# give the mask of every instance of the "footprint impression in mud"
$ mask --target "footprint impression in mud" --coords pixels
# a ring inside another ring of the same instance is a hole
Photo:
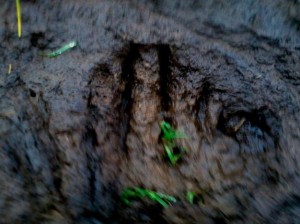
[[[281,146],[283,141],[280,137],[283,131],[282,122],[278,112],[285,95],[278,99],[272,98],[272,94],[277,91],[278,86],[271,85],[267,78],[261,79],[245,74],[238,63],[234,64],[228,55],[212,50],[197,53],[205,65],[212,63],[211,70],[201,65],[193,67],[182,59],[181,52],[186,50],[172,48],[166,45],[149,45],[131,44],[126,50],[119,70],[108,66],[101,66],[95,70],[102,76],[101,80],[96,75],[90,83],[91,90],[90,105],[91,111],[98,111],[94,108],[101,104],[101,111],[107,122],[100,127],[110,128],[114,134],[108,142],[105,138],[94,144],[109,144],[104,147],[103,162],[113,173],[120,192],[125,188],[138,186],[176,196],[182,202],[165,210],[165,215],[178,218],[183,208],[186,214],[195,215],[195,207],[190,207],[185,200],[186,191],[197,191],[203,202],[196,207],[201,214],[206,211],[208,217],[231,217],[235,220],[243,211],[243,207],[253,207],[248,211],[255,213],[262,207],[260,195],[266,195],[266,186],[279,183],[281,162],[279,155],[282,150]],[[163,159],[164,150],[160,140],[161,131],[158,124],[165,118],[190,137],[177,142],[189,151],[176,166],[172,166]],[[121,206],[120,215],[128,218],[127,211],[131,214],[133,220],[142,220],[141,211],[132,213],[137,207]],[[142,213],[151,219],[155,219],[155,214],[145,209]],[[112,170],[114,166],[118,166],[118,172]],[[118,154],[111,157],[111,152]],[[150,206],[146,203],[139,206]],[[118,72],[121,76],[112,74]]]

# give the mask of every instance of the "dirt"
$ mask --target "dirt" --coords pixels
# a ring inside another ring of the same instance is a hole
[[[14,1],[0,0],[0,6],[0,167],[0,223],[94,223],[300,223],[300,182],[299,169],[300,125],[299,121],[300,81],[300,2],[275,0],[223,1],[135,0],[129,1],[107,0],[21,1],[23,37],[18,38]],[[189,138],[176,141],[179,145],[189,150],[176,165],[172,166],[165,158],[159,123],[165,119],[179,130],[186,133]],[[175,196],[178,201],[165,209],[151,200],[136,200],[129,206],[122,202],[120,196],[125,187],[141,187]],[[55,58],[42,58],[41,53],[53,50],[72,40],[79,42],[77,47]],[[188,190],[198,192],[199,203],[189,204],[185,197]],[[8,75],[9,63],[13,68]]]

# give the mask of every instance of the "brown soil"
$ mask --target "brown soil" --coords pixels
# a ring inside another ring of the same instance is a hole
[[[23,37],[18,39],[14,1],[0,0],[0,179],[0,223],[93,223],[300,223],[300,178],[299,174],[300,154],[300,125],[299,121],[300,77],[300,2],[274,0],[224,1],[134,0],[130,1],[112,0],[72,0],[21,1],[22,13]],[[169,121],[173,126],[186,133],[190,138],[178,141],[179,145],[187,148],[188,152],[176,166],[169,165],[164,156],[159,123],[163,120]],[[179,201],[166,209],[149,200],[137,200],[130,206],[125,205],[120,198],[123,188],[138,186],[175,196]],[[40,53],[58,48],[71,40],[78,40],[78,47],[56,58],[41,57]],[[189,204],[185,198],[186,191],[196,191],[201,199],[200,204]],[[8,65],[12,63],[12,73],[8,74]]]

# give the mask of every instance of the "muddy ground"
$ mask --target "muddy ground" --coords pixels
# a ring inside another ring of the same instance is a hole
[[[14,1],[0,0],[0,223],[80,223],[84,224],[117,223],[300,223],[300,178],[299,174],[300,154],[300,125],[299,120],[300,78],[300,1],[274,0],[223,1],[135,0],[130,1],[112,0],[93,1],[21,0],[23,36],[18,39]],[[173,166],[165,160],[159,124],[161,120],[166,120],[190,137],[176,142],[189,150],[179,163]],[[166,209],[147,199],[134,201],[129,207],[119,199],[123,188],[138,186],[175,196],[178,200]],[[41,57],[41,52],[49,52],[72,40],[78,40],[78,47],[56,58]],[[186,191],[196,191],[201,200],[194,204],[189,204],[185,198]],[[12,72],[8,75],[8,64],[12,64]]]

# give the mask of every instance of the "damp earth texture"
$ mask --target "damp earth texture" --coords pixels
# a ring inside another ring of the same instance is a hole
[[[15,1],[0,0],[0,223],[92,224],[145,223],[212,223],[300,223],[300,217],[300,52],[300,2],[296,0],[225,1],[135,0],[128,1],[114,0],[63,0],[21,0],[22,36],[18,38]],[[176,162],[172,165],[166,156],[160,123],[164,121],[188,137],[174,140],[174,152],[185,149]],[[75,47],[53,58],[41,56],[60,48],[71,41],[77,41]],[[140,198],[132,198],[127,205],[121,197],[125,189],[148,189],[135,192]],[[160,204],[158,196],[173,199]],[[151,199],[155,193],[156,201]]]

